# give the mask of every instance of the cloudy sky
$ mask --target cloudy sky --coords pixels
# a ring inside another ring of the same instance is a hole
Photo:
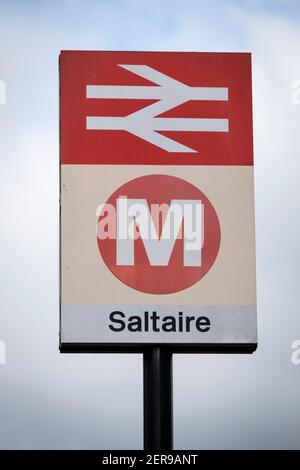
[[[142,357],[138,355],[61,355],[58,350],[58,57],[60,49],[207,51],[252,51],[253,59],[257,270],[259,347],[255,355],[183,355],[174,357],[174,433],[175,449],[300,448],[300,367],[291,362],[291,343],[300,337],[299,277],[300,261],[300,103],[296,80],[300,80],[300,0],[231,1],[217,0],[43,0],[0,0],[0,78],[6,85],[6,104],[0,104],[0,261],[0,338],[7,346],[7,365],[0,365],[0,448],[41,449],[51,448],[74,449],[142,448]]]

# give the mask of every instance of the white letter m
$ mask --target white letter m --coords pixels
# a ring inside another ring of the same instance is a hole
[[[135,223],[138,228],[140,236],[143,242],[145,250],[151,266],[168,266],[170,259],[172,253],[182,225],[184,234],[183,241],[183,266],[189,266],[200,267],[202,264],[201,253],[203,245],[204,221],[203,215],[204,211],[204,207],[201,201],[197,200],[172,200],[162,228],[161,236],[159,237],[146,199],[129,199],[120,196],[117,200],[117,229],[116,252],[116,264],[120,266],[133,266],[135,263],[135,254],[134,250],[135,238]]]

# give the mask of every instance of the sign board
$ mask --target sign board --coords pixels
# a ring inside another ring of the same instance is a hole
[[[60,351],[141,351],[148,344],[169,344],[176,351],[236,351],[252,352],[257,346],[256,316],[252,110],[251,85],[251,55],[246,53],[97,52],[63,51],[60,56],[60,185],[61,207],[60,242],[61,253],[60,268],[61,316]]]

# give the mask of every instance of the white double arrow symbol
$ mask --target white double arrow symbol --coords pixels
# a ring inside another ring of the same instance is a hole
[[[169,152],[175,152],[195,153],[196,151],[175,141],[157,132],[158,131],[185,131],[218,132],[228,132],[228,119],[198,118],[162,118],[157,116],[190,100],[219,101],[228,101],[228,88],[218,87],[190,87],[146,65],[119,65],[119,66],[160,86],[118,86],[96,85],[86,85],[86,97],[93,99],[157,99],[158,101],[124,117],[106,117],[87,116],[86,121],[86,129],[91,130],[125,130]]]

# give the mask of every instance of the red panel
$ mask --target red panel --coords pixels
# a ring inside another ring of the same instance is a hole
[[[251,79],[251,55],[247,53],[198,53],[140,52],[91,52],[63,51],[60,56],[61,164],[159,164],[182,165],[253,165]],[[229,132],[213,132],[165,131],[160,133],[188,147],[195,149],[197,153],[170,153],[126,131],[112,130],[86,130],[86,116],[125,116],[154,102],[149,100],[111,99],[86,99],[86,85],[141,86],[153,86],[153,83],[133,73],[121,68],[118,64],[139,64],[149,66],[189,86],[206,87],[227,87],[229,92],[229,101],[189,101],[161,115],[165,117],[184,118],[218,118],[229,119]]]

